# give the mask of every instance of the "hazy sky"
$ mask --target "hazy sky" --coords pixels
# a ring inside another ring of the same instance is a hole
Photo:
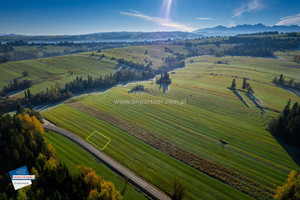
[[[119,31],[171,31],[175,30],[184,31],[192,31],[200,28],[211,27],[218,25],[231,26],[242,24],[253,24],[262,23],[266,25],[288,25],[295,24],[300,25],[300,0],[111,0],[107,1],[97,0],[0,0],[0,33],[31,34],[31,35],[56,34],[80,34],[100,32]]]

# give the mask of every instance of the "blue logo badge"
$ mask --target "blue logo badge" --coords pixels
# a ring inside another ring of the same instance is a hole
[[[35,175],[29,175],[29,173],[27,167],[28,166],[24,166],[9,172],[9,174],[13,184],[15,190],[17,190],[24,187],[32,184],[32,180],[36,179],[35,178]]]

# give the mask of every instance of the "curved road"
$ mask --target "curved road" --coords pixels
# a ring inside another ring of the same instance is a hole
[[[112,168],[130,180],[142,190],[147,193],[151,195],[153,197],[162,200],[171,200],[171,198],[164,193],[159,190],[148,183],[144,180],[115,161],[97,149],[93,146],[91,144],[72,133],[57,127],[53,124],[48,121],[44,120],[44,122],[43,127],[46,129],[51,130],[58,133],[71,140],[77,144],[82,147],[95,157],[100,160],[104,162]]]

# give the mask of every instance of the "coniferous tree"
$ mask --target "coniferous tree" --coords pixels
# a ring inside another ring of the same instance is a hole
[[[29,100],[31,98],[31,94],[30,89],[27,89],[27,96]]]
[[[235,90],[236,88],[236,81],[237,80],[233,79],[231,87],[231,89]]]
[[[290,108],[291,100],[289,99],[287,104],[284,109],[282,114],[284,123],[286,123],[288,119],[288,117],[290,113]]]
[[[290,107],[291,101],[289,100],[282,113],[277,119],[271,122],[269,126],[269,130],[274,136],[279,138],[291,144],[292,144],[296,145],[300,147],[300,114],[299,103],[297,102],[293,105],[291,110]]]
[[[246,89],[246,78],[243,78],[243,82],[242,89]]]
[[[22,114],[24,110],[23,109],[19,102],[18,103],[16,109],[16,113],[18,114]]]
[[[278,79],[279,84],[283,84],[284,82],[283,74],[281,74],[279,80]]]

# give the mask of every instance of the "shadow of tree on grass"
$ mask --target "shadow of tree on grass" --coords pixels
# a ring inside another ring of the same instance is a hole
[[[273,136],[277,141],[286,151],[289,155],[295,162],[299,167],[300,165],[300,148],[296,146],[289,144],[277,137]]]

